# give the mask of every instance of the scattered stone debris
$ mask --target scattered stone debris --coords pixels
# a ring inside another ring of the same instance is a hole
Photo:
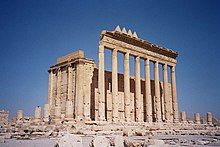
[[[110,146],[110,142],[109,139],[105,138],[107,137],[101,136],[95,136],[94,140],[92,142],[92,147],[109,147]]]
[[[58,139],[57,143],[58,147],[83,147],[82,140],[83,139],[79,136],[72,134],[66,133],[68,134],[66,134],[62,137]]]

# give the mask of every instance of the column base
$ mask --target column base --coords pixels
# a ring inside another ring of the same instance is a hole
[[[57,124],[60,123],[61,123],[61,118],[56,118],[51,121]]]
[[[73,121],[75,119],[72,117],[66,117],[65,120],[68,121]]]
[[[41,119],[34,119],[35,124],[36,123],[41,121]]]
[[[179,119],[174,119],[173,122],[175,123],[179,123]]]
[[[162,123],[163,122],[162,119],[157,119],[156,122],[158,123]]]

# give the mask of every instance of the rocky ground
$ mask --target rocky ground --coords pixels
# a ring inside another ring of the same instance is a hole
[[[137,123],[125,123],[115,124],[104,122],[66,122],[58,124],[47,124],[43,122],[24,121],[20,122],[10,123],[4,126],[0,126],[0,147],[42,147],[46,146],[49,147],[91,147],[106,147],[110,146],[121,147],[125,147],[160,146],[220,146],[220,127],[204,124],[185,124],[181,123],[173,124],[167,124],[165,123],[161,124],[153,123],[155,124]]]
[[[130,137],[114,135],[94,136],[75,135],[69,134],[65,134],[65,135],[61,137],[49,138],[42,138],[22,139],[24,140],[18,139],[6,139],[4,143],[0,143],[0,147],[56,147],[87,147],[91,146],[98,147],[105,147],[109,146],[122,147],[138,147],[147,146],[151,147],[164,146],[220,146],[220,136],[195,135],[157,135],[149,137],[147,136],[132,136]]]

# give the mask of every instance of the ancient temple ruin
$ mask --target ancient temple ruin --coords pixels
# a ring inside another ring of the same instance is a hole
[[[133,33],[129,30],[122,29],[118,26],[114,31],[102,31],[99,42],[98,53],[99,62],[97,66],[93,59],[86,58],[83,51],[80,50],[58,58],[56,64],[49,67],[48,97],[47,102],[42,110],[40,106],[36,106],[34,116],[28,117],[22,109],[18,109],[16,118],[9,119],[9,111],[0,110],[0,145],[8,146],[7,142],[11,140],[14,146],[20,144],[22,139],[25,145],[27,140],[31,140],[30,146],[34,146],[34,141],[41,140],[43,144],[40,146],[50,146],[46,143],[51,142],[51,146],[104,147],[125,147],[148,146],[165,146],[169,145],[174,146],[216,145],[220,145],[220,139],[216,139],[220,134],[220,122],[208,111],[205,118],[198,113],[194,113],[194,121],[188,117],[185,111],[179,113],[176,86],[176,79],[175,70],[178,53],[167,48],[161,47],[139,38],[135,32]],[[110,63],[105,63],[105,50],[110,50],[112,58],[112,71],[105,71],[105,65]],[[119,52],[123,60],[123,65],[119,64],[120,59]],[[118,71],[122,66],[124,70],[121,74]],[[134,67],[129,62],[134,59]],[[134,77],[131,72],[131,68],[134,68]],[[144,70],[144,78],[142,73]],[[197,137],[200,136],[200,141]]]
[[[80,121],[95,121],[120,122],[159,122],[174,123],[179,121],[178,114],[178,104],[176,86],[175,66],[176,67],[178,53],[170,49],[164,48],[139,38],[135,31],[133,34],[130,30],[126,31],[125,27],[121,30],[118,25],[114,31],[109,31],[103,30],[100,37],[98,51],[98,55],[99,59],[98,66],[96,66],[94,60],[86,58],[83,51],[80,50],[57,59],[57,63],[49,68],[48,102],[45,106],[44,111],[44,116],[46,120],[49,117],[56,121],[60,121],[62,119]],[[104,54],[105,49],[112,50],[112,71],[105,71]],[[131,77],[129,72],[130,68],[129,61],[132,55],[135,60],[135,76]],[[124,54],[124,65],[119,65],[117,56],[119,52]],[[153,62],[154,74],[154,80],[151,80],[150,73],[150,62]],[[163,69],[162,73],[163,77],[163,81],[159,81],[159,65],[162,65]],[[124,66],[124,74],[118,74],[118,66]],[[141,68],[145,68],[145,78],[141,79],[140,72]],[[140,60],[144,60],[144,67],[140,66]],[[171,82],[168,79],[168,74],[170,74]]]

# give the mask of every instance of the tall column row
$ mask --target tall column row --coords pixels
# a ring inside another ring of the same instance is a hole
[[[152,99],[151,89],[152,89],[151,85],[150,74],[150,59],[145,59],[145,104],[142,97],[141,92],[140,66],[140,57],[136,55],[135,60],[135,117],[135,121],[139,122],[143,122],[145,117],[147,122],[152,122],[154,117],[157,122],[161,122],[164,120],[167,122],[172,122],[171,117],[173,114],[174,122],[178,122],[178,106],[176,90],[176,83],[175,68],[173,65],[171,68],[171,89],[172,97],[169,96],[168,77],[167,64],[160,63],[163,65],[163,96],[160,90],[159,70],[159,61],[151,61],[154,62],[154,98]],[[105,121],[105,83],[104,50],[104,46],[100,44],[99,49],[99,58],[98,81],[98,93],[99,91],[98,104],[99,107],[98,112],[98,117],[100,121]],[[118,112],[119,107],[118,86],[118,68],[117,49],[112,49],[112,121],[115,122],[119,121],[119,110]],[[130,90],[130,78],[129,69],[130,71],[129,58],[130,55],[127,51],[124,55],[124,109],[125,121],[130,122],[131,120],[131,111]],[[146,115],[144,118],[144,110]],[[169,103],[172,101],[172,104]],[[171,110],[170,108],[174,108]],[[142,109],[145,108],[145,110]]]

